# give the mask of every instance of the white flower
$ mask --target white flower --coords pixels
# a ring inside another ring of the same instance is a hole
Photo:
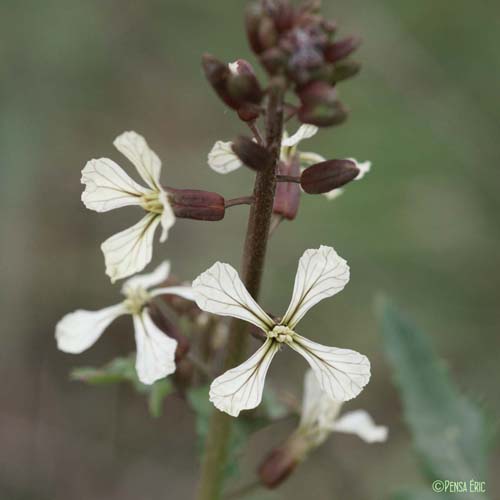
[[[126,281],[121,290],[125,298],[123,302],[97,311],[79,310],[66,315],[57,323],[55,335],[58,347],[62,351],[69,353],[78,354],[92,346],[99,338],[110,323],[121,315],[130,314],[133,318],[137,350],[136,369],[140,381],[146,384],[151,384],[157,380],[165,377],[175,371],[175,354],[177,341],[167,336],[155,325],[150,316],[147,305],[150,300],[157,296],[164,294],[171,294],[180,296],[190,300],[194,300],[192,288],[188,286],[183,286],[148,289],[165,281],[169,275],[170,267],[169,262],[163,262],[153,273],[136,276]]]
[[[342,402],[334,400],[322,390],[312,370],[308,370],[304,378],[304,388],[301,418],[297,434],[303,437],[307,442],[309,448],[314,448],[322,444],[332,432],[338,432],[354,434],[366,442],[370,443],[387,441],[388,428],[384,426],[377,426],[369,414],[363,410],[359,410],[348,412],[339,417]]]
[[[301,152],[297,147],[302,140],[313,137],[319,131],[318,126],[303,124],[299,128],[291,137],[285,131],[283,135],[280,155],[280,159],[284,162],[288,161],[296,154],[298,154],[301,166],[304,168],[327,160],[322,156],[313,152]],[[223,174],[229,173],[243,166],[242,162],[232,150],[232,142],[217,141],[212,148],[208,155],[208,163],[211,168],[218,173]],[[359,175],[353,180],[361,180],[371,167],[371,161],[359,162],[353,158],[348,158],[348,160],[353,161],[359,170]],[[337,188],[323,194],[327,199],[332,200],[343,194],[343,188]]]
[[[333,248],[323,246],[319,248],[307,250],[300,259],[291,302],[283,318],[278,322],[274,321],[252,298],[241,281],[235,269],[229,265],[218,262],[198,277],[192,284],[196,302],[201,309],[219,315],[235,317],[252,323],[264,331],[267,338],[263,345],[244,363],[228,371],[213,381],[210,391],[210,399],[217,408],[233,416],[237,416],[241,410],[255,408],[261,401],[266,373],[274,356],[284,344],[301,354],[314,370],[323,389],[333,398],[340,401],[346,401],[358,395],[370,378],[370,365],[368,359],[355,351],[324,346],[299,335],[295,330],[299,321],[310,308],[323,299],[334,295],[342,290],[349,280],[349,268],[345,260],[338,256]]]
[[[168,231],[175,222],[175,215],[165,192],[160,184],[161,162],[155,152],[151,150],[143,137],[133,131],[122,133],[113,144],[135,167],[148,187],[143,187],[130,178],[120,166],[110,159],[104,158],[90,160],[83,168],[81,182],[86,186],[81,198],[86,207],[97,212],[103,212],[129,205],[136,205],[146,210],[146,215],[135,225],[110,237],[101,246],[105,258],[106,272],[113,282],[141,271],[151,260],[154,234],[158,225],[162,225],[161,243],[167,239]]]

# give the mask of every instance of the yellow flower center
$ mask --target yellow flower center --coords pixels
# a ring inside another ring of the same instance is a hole
[[[152,296],[142,287],[138,287],[133,289],[125,290],[126,298],[124,302],[125,306],[131,315],[140,314],[145,305],[148,303]]]
[[[159,214],[163,214],[163,205],[159,198],[159,192],[149,192],[151,193],[144,194],[141,198],[141,205],[144,210],[154,213]]]
[[[288,343],[292,342],[294,337],[296,334],[295,332],[286,326],[282,325],[277,325],[267,334],[271,338],[275,338],[277,342],[284,343]]]

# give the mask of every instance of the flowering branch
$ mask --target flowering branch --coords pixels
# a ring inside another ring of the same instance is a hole
[[[243,257],[243,281],[252,297],[257,298],[259,292],[271,222],[276,184],[276,172],[279,156],[283,131],[283,106],[284,84],[283,79],[277,78],[271,82],[266,117],[266,146],[274,161],[268,168],[257,173],[254,188],[254,201],[250,211]],[[198,500],[215,500],[219,498],[222,487],[223,472],[227,459],[232,423],[232,418],[226,413],[215,411],[212,416],[206,441],[198,495]],[[239,320],[232,320],[224,367],[226,371],[238,364],[243,360],[247,348],[249,324]]]
[[[299,144],[315,135],[320,128],[342,124],[348,112],[337,96],[337,83],[356,74],[360,65],[346,58],[356,49],[360,41],[353,37],[335,41],[335,25],[318,15],[319,2],[306,0],[296,8],[287,0],[258,0],[247,7],[245,25],[251,48],[268,75],[268,82],[262,86],[250,63],[242,58],[227,64],[206,53],[201,60],[205,75],[216,94],[248,127],[254,137],[241,135],[229,142],[217,141],[208,154],[208,165],[222,175],[246,166],[256,174],[252,194],[226,200],[221,194],[198,189],[181,189],[160,183],[162,161],[139,133],[125,131],[113,143],[132,164],[144,183],[137,183],[109,157],[90,160],[82,170],[83,202],[88,209],[101,212],[134,205],[144,212],[139,222],[107,239],[102,245],[108,275],[113,282],[129,277],[122,287],[122,302],[97,311],[77,310],[63,317],[56,327],[58,348],[68,353],[81,353],[93,345],[113,319],[125,314],[132,317],[137,348],[135,370],[138,380],[147,386],[173,374],[175,390],[196,406],[192,391],[214,372],[220,346],[225,342],[223,372],[210,383],[209,400],[218,409],[212,413],[205,441],[198,500],[220,500],[234,418],[242,411],[255,409],[262,401],[266,375],[273,358],[285,346],[303,357],[311,367],[299,427],[284,443],[267,455],[258,470],[260,484],[271,489],[279,485],[312,450],[321,444],[331,431],[353,432],[369,442],[385,439],[385,430],[376,427],[364,412],[348,413],[338,418],[341,403],[357,396],[370,379],[370,360],[356,351],[323,345],[297,333],[296,326],[309,309],[320,301],[341,291],[349,281],[349,265],[330,245],[305,251],[299,261],[291,301],[283,316],[270,315],[257,303],[269,238],[281,222],[295,220],[303,194],[337,198],[346,184],[362,178],[370,169],[370,162],[360,163],[353,159],[328,159],[316,153],[303,151]],[[170,266],[166,261],[151,273],[138,275],[151,261],[155,230],[161,228],[160,242],[164,242],[177,219],[191,219],[203,222],[223,220],[227,208],[248,204],[250,208],[243,253],[241,275],[227,263],[216,262],[190,284],[169,278]],[[244,362],[250,334],[262,341],[260,347]],[[294,116],[302,124],[291,136],[284,130],[283,123]],[[232,316],[226,341],[225,323],[216,316]],[[294,93],[296,104],[287,104],[285,93]]]

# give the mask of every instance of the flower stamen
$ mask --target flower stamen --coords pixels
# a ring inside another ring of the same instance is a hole
[[[296,333],[292,330],[286,326],[282,325],[277,325],[268,333],[268,337],[276,339],[277,342],[282,343],[287,343],[287,344],[291,343],[296,335]]]
[[[144,210],[150,212],[158,214],[162,214],[164,209],[163,205],[159,198],[159,192],[150,192],[141,196],[141,205]]]

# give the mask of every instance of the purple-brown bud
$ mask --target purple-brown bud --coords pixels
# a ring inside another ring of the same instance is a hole
[[[300,185],[305,192],[311,194],[320,194],[325,193],[342,186],[355,179],[358,175],[359,171],[354,162],[347,160],[329,160],[315,164],[304,170],[301,176]]]
[[[247,6],[245,13],[245,25],[248,39],[251,47],[254,52],[258,54],[264,50],[260,41],[259,34],[259,29],[261,21],[265,14],[262,5],[258,2],[253,2]]]
[[[258,38],[261,50],[265,50],[275,46],[278,42],[279,35],[274,22],[271,17],[266,16],[261,19],[260,24],[258,30]]]
[[[350,60],[341,61],[336,64],[331,75],[330,80],[332,84],[345,80],[354,76],[359,72],[361,68],[361,64],[358,62]]]
[[[303,105],[309,106],[319,104],[328,104],[326,105],[334,104],[338,99],[336,89],[328,83],[324,81],[314,81],[301,88],[298,92],[298,96]]]
[[[303,461],[309,450],[310,446],[306,439],[298,433],[294,433],[281,446],[271,451],[265,458],[258,468],[258,475],[262,483],[267,487],[271,489],[280,485],[284,480],[288,478],[295,469],[297,465]]]
[[[260,465],[257,472],[261,482],[263,484],[270,489],[277,488],[283,481],[289,477],[299,463],[298,459],[291,454],[289,449],[285,446],[271,451]]]
[[[289,220],[295,219],[298,211],[300,200],[301,191],[299,183],[291,182],[279,182],[277,183],[273,209],[273,213],[278,214]],[[294,156],[288,163],[280,162],[278,166],[278,174],[297,177],[300,176],[300,163],[298,157]]]
[[[202,65],[207,79],[217,94],[227,105],[233,109],[238,110],[247,103],[259,104],[264,95],[251,65],[247,61],[239,60],[230,64],[226,64],[209,54],[204,54],[202,58]]]
[[[230,72],[230,74],[227,80],[227,90],[231,98],[235,100],[238,104],[238,107],[245,103],[249,103],[258,104],[262,101],[263,93],[254,71],[250,63],[242,59],[240,59],[228,65]]]
[[[275,0],[271,5],[269,10],[272,17],[274,21],[275,26],[278,32],[283,32],[289,30],[293,27],[296,18],[296,14],[295,10],[288,0]]]
[[[251,122],[256,120],[260,115],[262,110],[260,106],[255,104],[249,103],[244,103],[237,111],[238,116],[242,121],[247,122]]]
[[[348,113],[346,107],[339,101],[332,103],[321,103],[301,106],[298,111],[298,117],[301,122],[315,125],[319,127],[325,127],[342,124],[347,119]]]
[[[264,170],[272,164],[273,160],[272,156],[267,149],[246,136],[239,136],[232,144],[232,151],[236,154],[243,164],[256,171]]]
[[[288,55],[281,49],[277,47],[273,47],[261,53],[260,57],[260,61],[269,74],[274,75],[281,72],[286,68],[288,59]]]
[[[333,43],[328,44],[324,52],[324,56],[327,61],[334,63],[340,60],[345,58],[351,54],[359,47],[361,43],[361,38],[352,36]]]
[[[177,189],[167,188],[170,202],[176,217],[208,221],[217,221],[223,219],[225,214],[225,201],[223,197],[217,193],[200,190],[184,189]]]
[[[207,79],[217,94],[228,106],[234,109],[238,108],[240,104],[232,97],[230,95],[227,87],[229,78],[231,73],[228,65],[220,61],[210,54],[204,54],[202,57],[202,66]]]

